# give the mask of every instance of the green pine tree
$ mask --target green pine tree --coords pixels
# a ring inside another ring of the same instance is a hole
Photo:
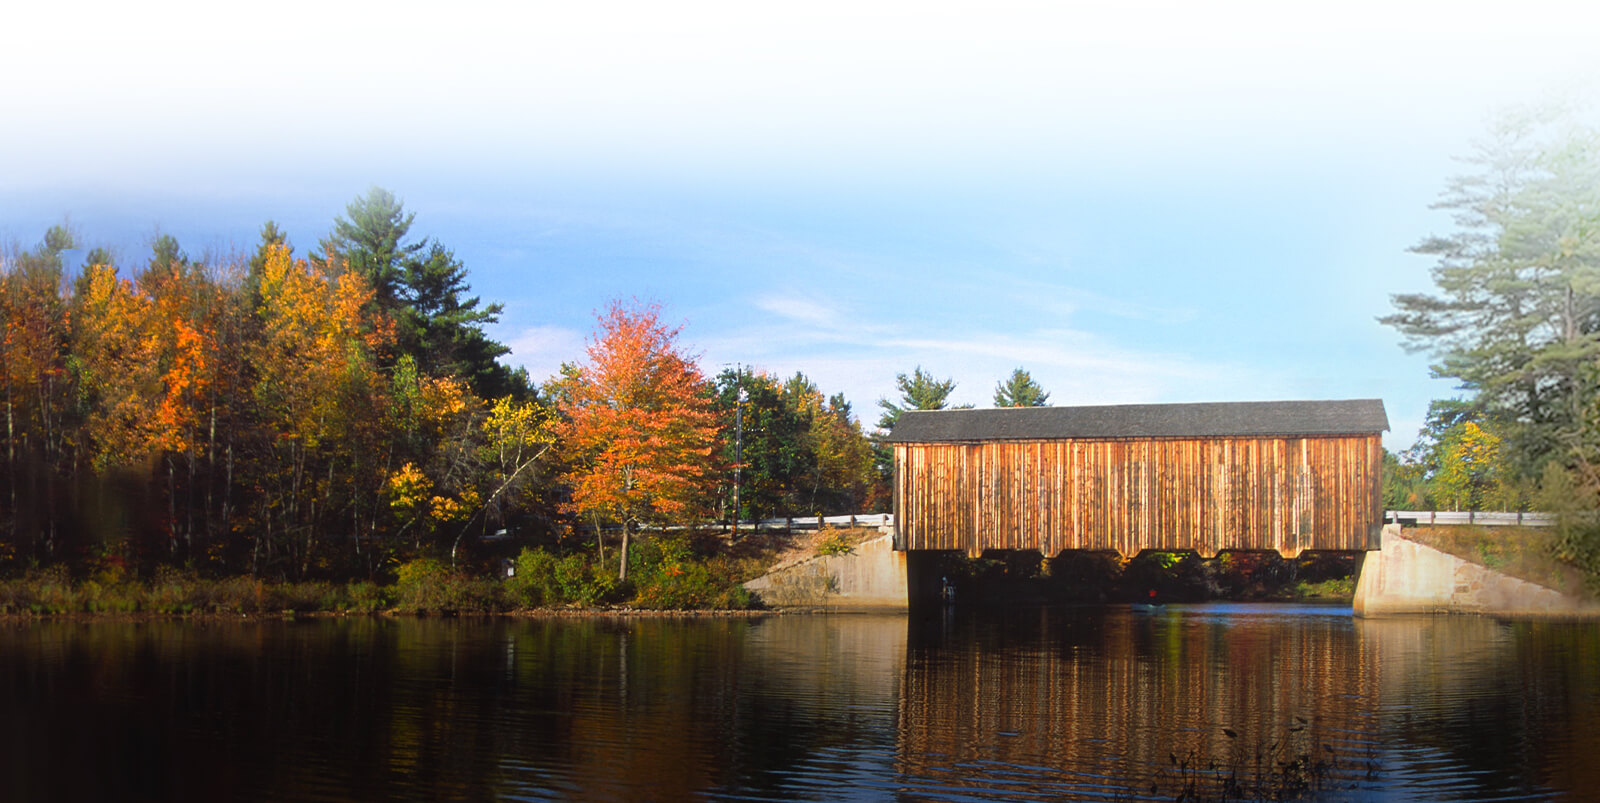
[[[1503,117],[1471,160],[1476,172],[1452,180],[1437,207],[1455,211],[1456,232],[1427,238],[1412,250],[1438,259],[1432,274],[1438,292],[1393,295],[1396,312],[1378,320],[1399,330],[1409,349],[1434,353],[1434,375],[1457,379],[1472,403],[1504,435],[1518,475],[1535,479],[1552,456],[1600,463],[1600,433],[1592,407],[1600,391],[1600,311],[1600,175],[1600,131],[1576,128],[1563,118],[1524,115]]]
[[[395,320],[400,351],[413,357],[421,372],[435,376],[451,375],[465,378],[479,395],[489,398],[510,394],[522,399],[532,392],[525,370],[513,371],[497,361],[510,349],[486,335],[484,327],[497,321],[502,309],[500,304],[482,305],[479,297],[470,295],[466,268],[444,245],[426,238],[414,242],[407,239],[416,214],[406,212],[401,201],[386,189],[375,187],[346,206],[346,216],[336,219],[333,233],[321,243],[322,253],[312,259],[340,262],[367,277],[374,289],[377,306]],[[263,229],[264,243],[270,233]]]
[[[402,285],[406,272],[406,264],[427,246],[427,241],[405,242],[415,215],[404,211],[403,203],[387,190],[374,186],[366,194],[351,201],[346,208],[346,217],[336,218],[333,232],[320,243],[322,253],[313,255],[314,261],[339,263],[365,276],[374,289],[379,306],[386,312],[395,312],[401,305]]]
[[[1049,393],[1043,390],[1023,368],[1017,367],[1008,379],[996,385],[994,403],[995,407],[1037,407],[1048,406]]]
[[[878,403],[883,410],[878,426],[886,432],[892,431],[901,414],[908,410],[944,410],[949,396],[956,386],[954,379],[936,380],[918,365],[912,375],[899,374],[896,378],[896,385],[902,394],[899,404],[881,398]]]

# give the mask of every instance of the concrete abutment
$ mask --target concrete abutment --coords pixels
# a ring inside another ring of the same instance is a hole
[[[1380,549],[1362,553],[1352,607],[1354,615],[1364,617],[1446,612],[1545,618],[1600,618],[1600,602],[1509,576],[1406,538],[1399,524],[1384,525]],[[855,546],[853,553],[827,556],[820,555],[777,569],[744,585],[768,605],[781,608],[808,608],[835,611],[903,611],[939,602],[943,585],[938,552],[896,550],[892,533],[887,532]]]
[[[1513,577],[1405,537],[1399,523],[1384,526],[1381,549],[1364,554],[1352,605],[1355,616],[1370,617],[1426,613],[1471,613],[1522,618],[1600,618],[1600,602]]]

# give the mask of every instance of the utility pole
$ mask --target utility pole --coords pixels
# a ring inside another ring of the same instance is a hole
[[[742,366],[736,362],[736,452],[734,470],[732,531],[730,540],[737,540],[740,510],[740,491],[742,467],[742,408],[745,401],[745,393],[742,387]]]

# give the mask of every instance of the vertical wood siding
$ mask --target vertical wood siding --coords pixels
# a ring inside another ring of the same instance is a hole
[[[1290,558],[1305,550],[1376,550],[1381,518],[1381,446],[1377,434],[1338,437],[1167,439],[1097,439],[920,444],[895,444],[895,515],[903,549],[962,550],[975,555],[986,549],[1037,550],[1048,556],[1070,549],[1113,550],[1131,556],[1143,549],[1193,550],[1208,558],[1222,550],[1277,551]]]

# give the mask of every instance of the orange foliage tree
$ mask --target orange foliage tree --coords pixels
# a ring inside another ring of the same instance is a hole
[[[69,315],[61,293],[62,272],[55,254],[42,248],[38,254],[24,254],[13,260],[0,260],[0,402],[4,407],[6,498],[0,512],[13,539],[28,538],[53,551],[57,533],[57,476],[70,462],[70,431],[65,422],[70,386],[67,366]]]
[[[117,267],[101,263],[87,264],[76,281],[70,311],[77,398],[82,412],[80,452],[96,472],[161,467],[165,484],[167,545],[174,558],[185,547],[192,559],[199,537],[209,544],[227,532],[233,497],[230,470],[235,443],[248,415],[240,399],[248,393],[244,343],[248,339],[249,311],[233,278],[184,260],[159,257],[131,280],[119,277]]]
[[[560,405],[565,418],[558,434],[569,450],[571,498],[563,507],[566,511],[622,525],[620,578],[626,581],[630,530],[640,523],[687,515],[702,500],[713,476],[717,427],[702,376],[693,357],[680,351],[675,341],[682,327],[668,327],[659,320],[659,306],[613,302],[598,318],[599,327],[587,349],[588,361],[568,377]]]

